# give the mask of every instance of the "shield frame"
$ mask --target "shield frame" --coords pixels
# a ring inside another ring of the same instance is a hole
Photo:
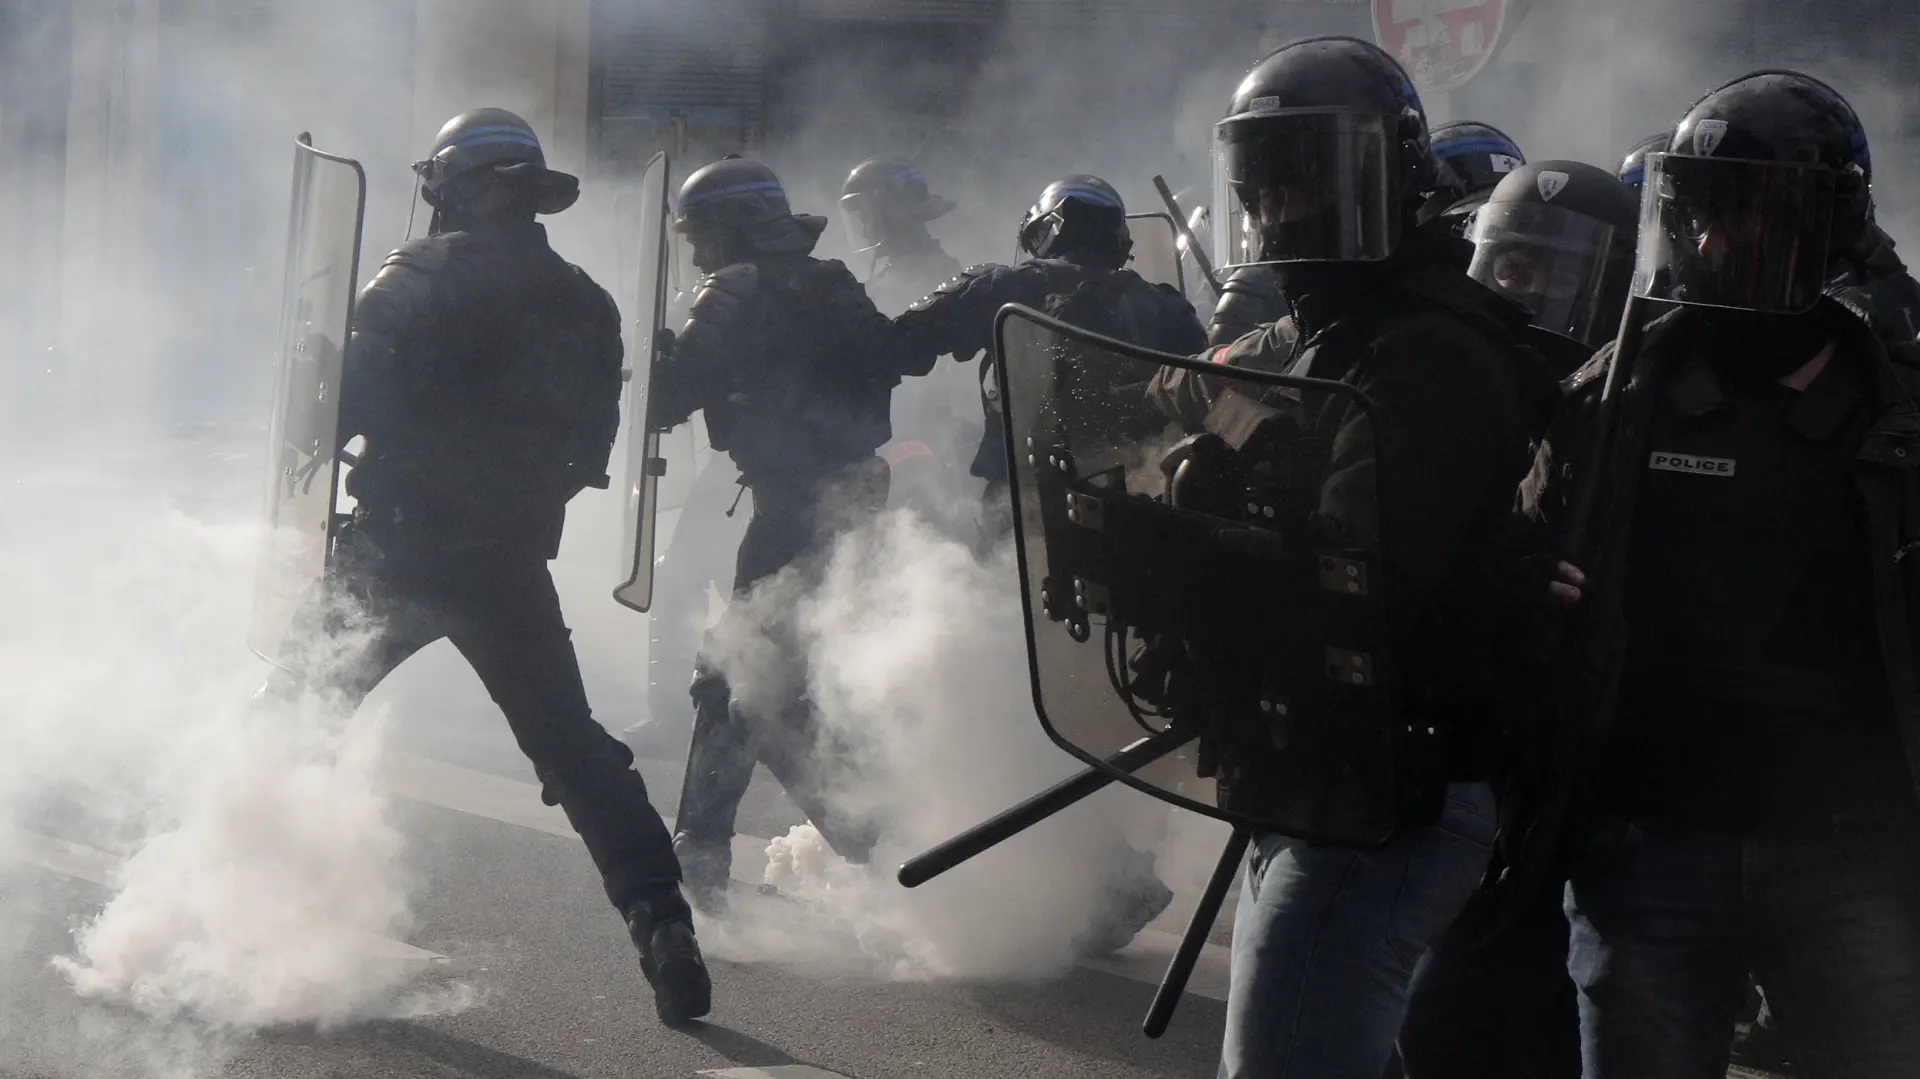
[[[1026,635],[1029,681],[1036,716],[1052,743],[1109,778],[1170,804],[1242,828],[1287,834],[1308,842],[1363,849],[1387,844],[1398,831],[1381,834],[1369,842],[1278,826],[1271,820],[1229,810],[1183,795],[1146,779],[1067,737],[1049,715],[1036,627],[1052,620],[1035,605],[1040,592],[1028,551],[1032,549],[1022,502],[1024,497],[1022,469],[1015,467],[1008,472],[1016,557]],[[1220,376],[1219,366],[1196,359],[1166,354],[1077,328],[1024,305],[1008,304],[995,317],[994,346],[1000,362],[993,365],[1002,402],[1012,403],[1012,377],[1007,360],[1008,327],[1017,321],[1103,349],[1124,358],[1203,375]],[[1379,406],[1363,393],[1347,383],[1236,368],[1231,377],[1245,383],[1279,390],[1322,394],[1352,402],[1375,430],[1379,425]],[[1001,432],[1009,462],[1025,452],[1013,407],[1002,409]],[[1376,505],[1387,505],[1386,477],[1374,471]],[[1382,566],[1392,557],[1384,535],[1374,545]],[[1191,760],[1192,744],[1166,756],[1168,760]],[[1131,748],[1116,743],[1114,750]]]
[[[637,377],[641,370],[637,355],[630,371],[625,400],[627,449],[623,479],[624,500],[619,573],[624,581],[612,590],[612,598],[623,607],[644,614],[653,606],[660,486],[668,462],[661,449],[665,432],[653,417],[653,396],[649,394],[660,359],[670,272],[671,159],[664,150],[652,156],[642,174],[642,225],[657,228],[650,259],[654,270],[650,296],[642,280],[636,280],[632,303],[649,308],[645,323],[631,322],[635,330],[630,351],[644,350],[646,378]],[[660,189],[656,206],[646,188],[657,176]],[[639,244],[643,260],[648,258],[645,232]]]
[[[305,131],[296,138],[275,382],[274,410],[268,437],[263,539],[248,634],[248,648],[261,658],[282,667],[281,651],[305,592],[319,586],[333,566],[334,546],[341,524],[338,508],[342,464],[354,460],[338,444],[338,422],[346,360],[358,292],[367,199],[367,172],[357,160],[318,149]],[[307,234],[320,208],[314,205],[318,170],[324,166],[345,167],[355,188],[352,234],[346,270],[339,278],[340,319],[330,329],[339,335],[336,354],[315,361],[314,370],[296,386],[296,358],[309,355],[301,302],[309,279],[304,272]],[[290,480],[306,491],[325,490],[322,520],[285,526],[282,513],[295,503],[282,495],[284,482]],[[311,548],[315,541],[301,538],[315,531],[320,533],[318,564],[284,589],[274,587],[280,567],[290,560],[312,557],[312,551],[282,552],[286,539]],[[309,407],[303,422],[306,450],[288,443],[295,410],[304,400]],[[289,463],[290,454],[305,457],[302,464]],[[310,387],[310,394],[299,394],[300,387]]]
[[[1183,297],[1187,295],[1185,260],[1181,253],[1180,231],[1170,214],[1164,210],[1126,215],[1127,227],[1134,240],[1134,254],[1129,266],[1144,279],[1152,283],[1169,285],[1176,288]],[[1141,271],[1138,264],[1141,241],[1150,235],[1154,238],[1156,251],[1162,251],[1162,257],[1173,269],[1171,281],[1162,273],[1149,274]],[[1149,222],[1157,222],[1165,227],[1165,242],[1163,251],[1159,241],[1158,229]]]

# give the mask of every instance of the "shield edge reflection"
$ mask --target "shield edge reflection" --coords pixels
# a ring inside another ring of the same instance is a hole
[[[340,362],[342,379],[336,395],[333,441],[338,439],[338,398],[343,396],[347,354],[352,346],[352,324],[358,296],[367,202],[367,177],[363,165],[357,160],[317,148],[309,131],[296,136],[280,315],[273,404],[267,444],[268,487],[263,502],[262,564],[255,570],[262,582],[270,571],[272,536],[279,518],[278,469],[285,434],[298,309],[297,296],[301,285],[297,250],[313,209],[310,203],[316,161],[347,167],[354,174],[357,190],[350,264],[345,279],[347,290]],[[333,543],[337,535],[341,453],[337,449],[328,468],[327,523],[322,578],[333,566]],[[265,585],[256,581],[253,609],[248,616],[247,648],[267,663],[286,670],[275,648],[263,647],[258,635],[259,594]]]
[[[671,160],[666,151],[658,151],[642,171],[643,177],[652,175],[656,166],[660,169],[660,201],[657,208],[659,234],[652,257],[655,264],[651,305],[645,334],[635,334],[635,345],[646,350],[646,381],[631,381],[626,404],[629,442],[624,480],[623,530],[628,520],[634,524],[634,539],[622,556],[629,559],[627,580],[612,590],[612,597],[621,607],[646,614],[654,604],[654,573],[657,551],[659,478],[654,465],[664,466],[661,442],[664,433],[653,418],[654,398],[651,392],[660,352],[658,340],[665,319],[670,268]]]

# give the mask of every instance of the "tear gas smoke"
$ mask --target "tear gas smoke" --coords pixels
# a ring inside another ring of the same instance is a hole
[[[741,707],[766,710],[797,688],[810,692],[841,778],[836,803],[857,817],[884,822],[870,868],[854,868],[837,857],[810,825],[775,840],[769,850],[768,883],[839,920],[867,956],[893,977],[1042,977],[1070,965],[1078,945],[1126,885],[1137,884],[1149,860],[1126,841],[1156,840],[1169,812],[1160,802],[1126,789],[1106,791],[915,891],[902,890],[891,876],[891,867],[1074,772],[1080,765],[1046,739],[1033,716],[1016,567],[1009,544],[984,559],[910,510],[896,510],[841,538],[811,591],[804,573],[791,570],[758,589],[717,627],[711,653],[729,672]],[[741,923],[717,939],[718,954],[739,958],[810,959],[819,953],[815,943],[780,939]]]
[[[189,514],[173,491],[180,468],[195,469],[204,488],[212,454],[169,460],[147,447],[137,458],[81,463],[12,486],[8,529],[0,537],[0,589],[11,616],[0,630],[0,729],[9,751],[0,761],[0,831],[19,826],[119,857],[105,906],[77,923],[70,955],[15,954],[14,963],[53,964],[77,993],[165,1020],[182,1019],[201,1031],[246,1030],[287,1023],[334,1025],[356,1019],[464,1006],[462,990],[429,1001],[406,994],[419,967],[382,955],[381,938],[404,938],[410,924],[405,848],[377,783],[385,728],[377,714],[350,725],[329,702],[308,698],[284,704],[248,700],[266,669],[243,645],[257,538],[250,475]]]

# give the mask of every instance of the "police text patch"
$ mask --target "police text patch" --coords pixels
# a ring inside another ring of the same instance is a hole
[[[1716,477],[1731,477],[1735,475],[1736,459],[1731,459],[1656,451],[1651,454],[1650,465],[1651,469]]]

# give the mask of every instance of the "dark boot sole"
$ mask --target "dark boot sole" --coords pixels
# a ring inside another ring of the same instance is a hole
[[[668,1026],[684,1026],[707,1015],[711,1009],[711,978],[699,958],[688,955],[670,957],[646,972],[654,991],[656,1008],[659,1019]]]

